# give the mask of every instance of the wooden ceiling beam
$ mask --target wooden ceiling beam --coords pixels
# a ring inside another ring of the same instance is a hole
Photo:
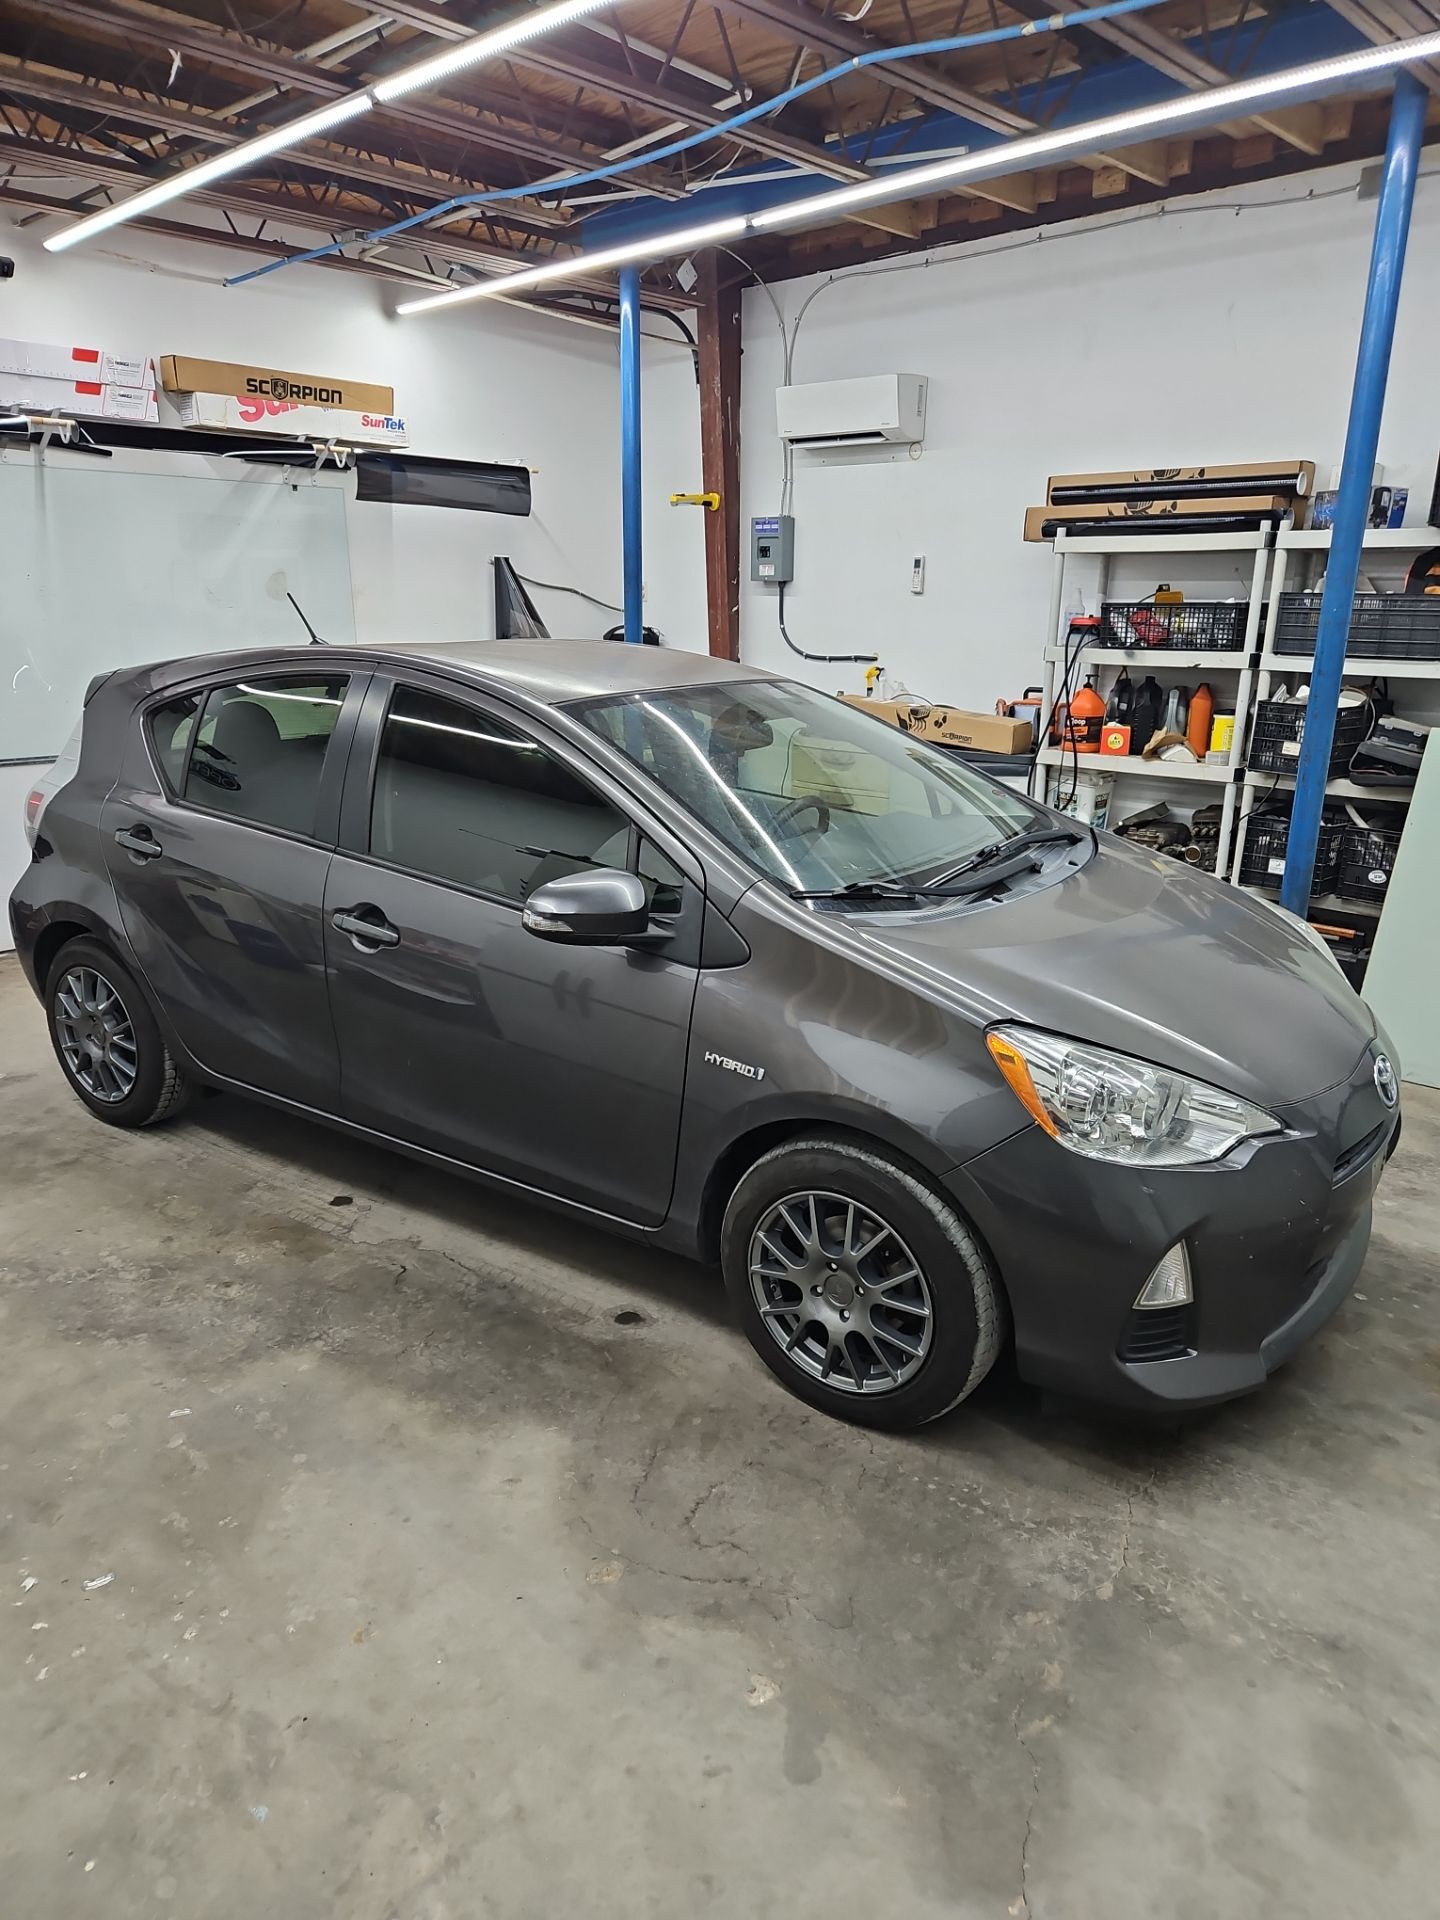
[[[328,238],[352,224],[343,205],[322,206],[302,196],[261,192],[238,184],[204,189],[191,196],[195,202],[233,214],[274,221],[306,231],[316,231]],[[56,147],[44,141],[0,135],[0,164],[15,162],[34,172],[39,166],[120,187],[144,184],[145,176],[131,164],[81,149]],[[549,258],[564,258],[570,250],[561,246],[549,254],[508,249],[458,235],[416,232],[386,241],[386,247],[484,271],[534,266]],[[614,281],[605,275],[580,275],[566,283],[575,289],[614,295]],[[647,289],[646,298],[656,304],[688,309],[696,303],[689,296]],[[293,246],[281,245],[283,254],[294,252]]]
[[[224,70],[243,72],[290,92],[330,99],[356,91],[357,81],[169,12],[144,12],[116,0],[13,0],[14,4],[41,15],[48,26],[69,25],[133,48],[144,48],[167,56],[177,51]],[[464,147],[474,145],[518,156],[556,171],[586,171],[594,164],[593,156],[523,128],[428,105],[395,103],[375,109],[377,117]],[[641,169],[631,176],[632,183],[662,198],[681,199],[684,190],[654,169]]]
[[[765,26],[794,46],[819,48],[842,59],[884,50],[885,43],[858,27],[835,17],[823,15],[798,0],[717,0],[722,12]],[[928,60],[910,59],[889,64],[878,61],[870,70],[887,85],[926,104],[958,114],[995,131],[1009,133],[1033,130],[1034,122],[954,80]]]
[[[958,84],[926,60],[908,59],[894,63],[878,62],[870,69],[896,90],[1006,135],[1032,133],[1040,123],[985,95]],[[799,0],[716,0],[722,9],[765,25],[797,46],[816,46],[842,59],[883,49],[884,42],[843,21],[821,16]],[[1085,164],[1119,167],[1126,173],[1155,184],[1157,167],[1162,163],[1154,143],[1138,149],[1097,155]]]
[[[1085,31],[1190,89],[1228,84],[1234,77],[1175,37],[1143,18],[1133,15],[1117,20],[1088,22]],[[1251,116],[1247,124],[1275,134],[1293,147],[1311,156],[1319,156],[1323,147],[1323,119],[1320,107],[1308,103],[1297,107],[1262,109]],[[1033,7],[1028,0],[1015,0],[1021,11],[1035,16],[1073,13],[1085,4],[1087,0],[1039,0]],[[1113,163],[1122,165],[1123,155],[1115,154]]]
[[[1373,43],[1384,44],[1396,39],[1435,31],[1436,20],[1410,0],[1328,0],[1331,8],[1361,32]],[[1411,68],[1430,92],[1440,95],[1440,62],[1427,62]]]
[[[248,135],[201,111],[92,84],[85,84],[11,63],[0,54],[0,95],[61,106],[78,112],[109,116],[223,148],[238,144]],[[420,201],[445,199],[471,190],[468,181],[442,180],[380,160],[312,141],[288,150],[277,158]],[[510,212],[504,202],[491,211],[501,222],[527,231],[562,232],[570,223],[565,215],[528,207]]]
[[[660,63],[631,49],[629,64],[622,67],[580,51],[563,36],[551,36],[513,48],[505,57],[516,67],[557,77],[670,120],[681,119],[697,128],[718,126],[735,108],[718,106],[682,74],[671,72],[662,76]],[[818,142],[779,129],[761,121],[726,136],[757,153],[790,161],[837,180],[857,181],[867,177],[866,169]],[[468,37],[475,29],[449,11],[426,0],[354,0],[377,15],[387,15],[451,42]]]

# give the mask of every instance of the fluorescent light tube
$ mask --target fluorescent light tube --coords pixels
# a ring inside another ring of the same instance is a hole
[[[443,78],[530,41],[595,12],[613,0],[561,0],[558,4],[528,12],[504,25],[459,42],[439,54],[375,83],[371,89],[376,101],[383,104],[419,89],[434,85]]]
[[[660,239],[654,237],[548,263],[535,268],[497,274],[494,279],[459,287],[438,295],[400,303],[396,310],[400,314],[423,312],[485,297],[512,295],[517,289],[526,289],[656,256],[661,252],[688,252],[693,248],[721,242],[742,235],[751,223],[742,215],[691,228],[674,230]]]
[[[369,111],[373,103],[368,91],[342,97],[310,113],[164,179],[53,234],[43,242],[48,251],[59,252],[242,169],[271,154],[296,145],[347,120]]]
[[[611,266],[686,253],[696,246],[790,225],[825,221],[854,207],[899,202],[925,194],[935,186],[1003,176],[1047,159],[1102,152],[1144,141],[1158,132],[1176,132],[1238,117],[1264,102],[1309,99],[1343,91],[1365,76],[1440,57],[1440,31],[1403,41],[1363,48],[1349,54],[1268,75],[1183,94],[1160,103],[1067,127],[1020,137],[851,186],[840,187],[740,218],[653,236],[648,240],[577,256],[398,306],[403,315],[467,300],[508,295],[525,288],[574,277]]]
[[[48,251],[59,252],[225,177],[246,170],[259,161],[413,91],[432,86],[449,75],[478,64],[599,10],[614,0],[559,0],[559,4],[530,10],[505,25],[461,40],[441,53],[395,73],[369,87],[362,88],[162,180],[51,235],[43,242]]]
[[[1221,121],[1262,102],[1313,97],[1340,90],[1365,74],[1440,55],[1440,32],[1413,40],[1366,48],[1311,65],[1181,95],[1161,103],[1108,116],[1073,127],[1053,129],[914,168],[902,174],[829,191],[755,214],[749,223],[756,232],[827,217],[850,207],[923,194],[929,186],[998,176],[1029,164],[1077,154],[1107,151],[1163,133]]]

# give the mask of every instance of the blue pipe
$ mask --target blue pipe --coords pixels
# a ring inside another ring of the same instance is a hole
[[[551,195],[613,178],[676,155],[774,113],[790,103],[850,73],[877,64],[961,50],[1076,27],[1161,5],[1161,0],[1108,0],[1103,4],[983,32],[876,49],[847,60],[721,122],[664,145],[608,165],[560,179],[457,196],[406,219],[344,241],[338,241],[287,256],[226,280],[224,286],[237,286],[292,265],[309,263],[343,251],[346,246],[368,245],[432,222],[462,208],[545,194]]]
[[[626,265],[619,273],[619,318],[624,636],[626,644],[643,643],[643,575],[641,457],[640,268]]]
[[[1305,916],[1309,906],[1339,696],[1368,511],[1427,106],[1427,90],[1409,71],[1400,71],[1395,84],[1341,474],[1319,618],[1280,902],[1294,914]]]

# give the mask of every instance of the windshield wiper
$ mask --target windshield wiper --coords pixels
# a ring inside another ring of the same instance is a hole
[[[1072,826],[1048,826],[1031,829],[984,847],[955,867],[935,877],[935,881],[924,884],[920,890],[930,892],[959,878],[1031,849],[1052,844],[1079,842],[1086,837],[1086,829],[1078,825]]]
[[[955,882],[901,883],[858,881],[833,889],[811,890],[791,890],[791,897],[800,900],[844,900],[900,903],[924,898],[967,897],[999,885],[1022,872],[1038,870],[1042,863],[1031,849],[1024,849],[1009,860],[990,864]]]
[[[813,890],[789,889],[791,897],[798,900],[825,899],[843,899],[912,900],[931,889],[905,884],[880,881],[852,881],[836,888]]]

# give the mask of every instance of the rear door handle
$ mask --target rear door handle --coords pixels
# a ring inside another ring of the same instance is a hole
[[[352,910],[337,911],[332,917],[332,925],[339,931],[347,934],[357,941],[376,948],[397,946],[400,942],[400,934],[376,908],[357,908]]]
[[[133,856],[142,860],[149,860],[161,855],[164,849],[148,828],[142,826],[137,828],[117,830],[114,837],[117,844]]]

